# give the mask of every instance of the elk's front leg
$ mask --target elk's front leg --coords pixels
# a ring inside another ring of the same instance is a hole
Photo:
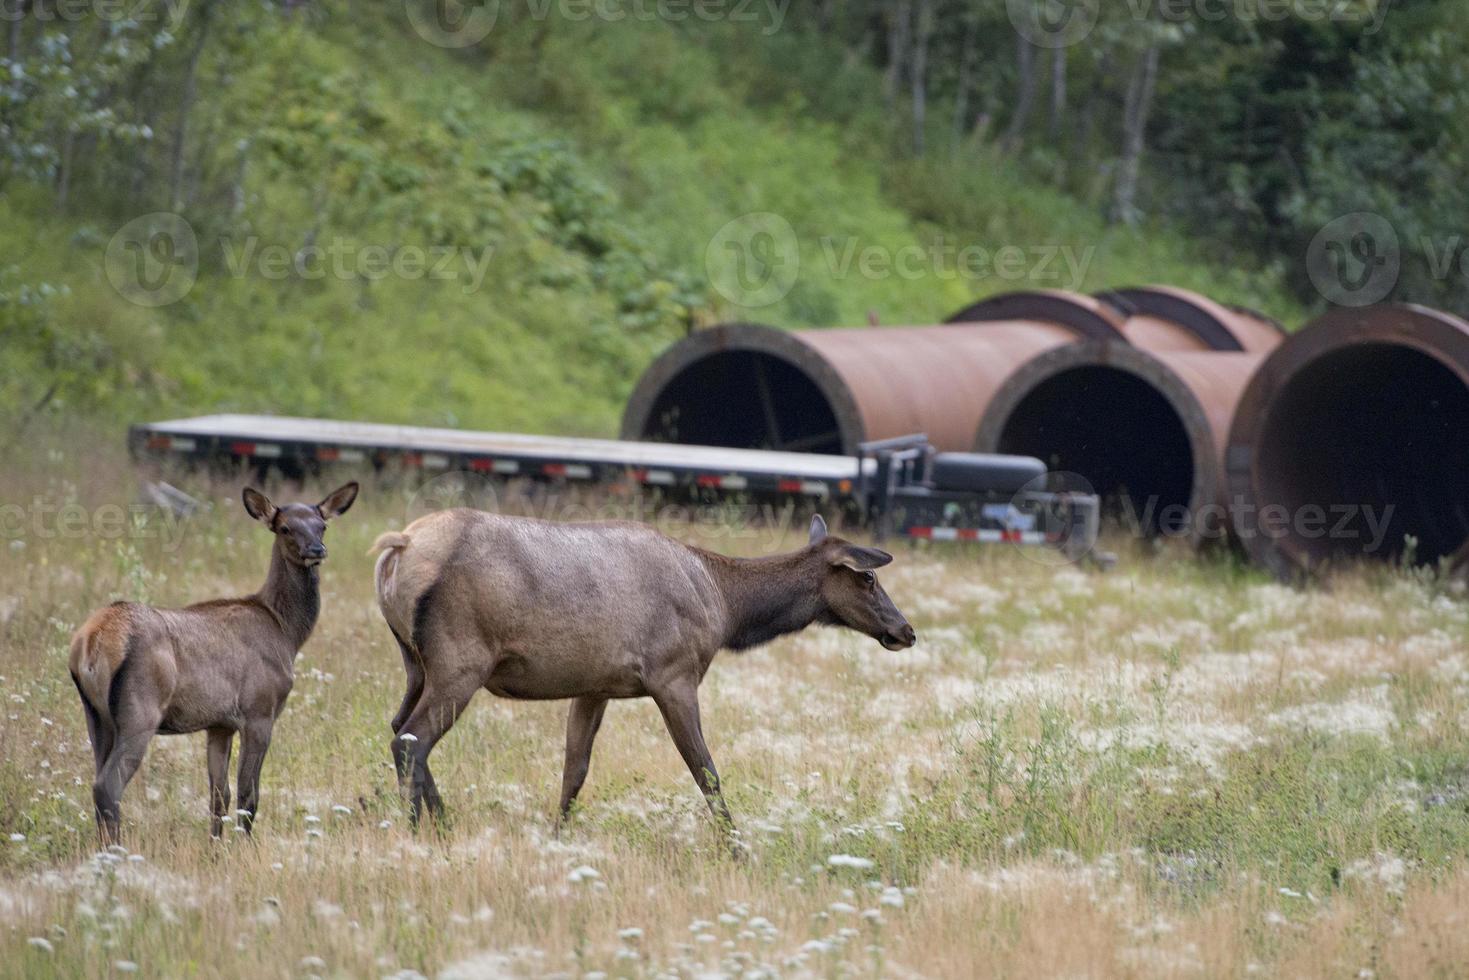
[[[594,741],[604,715],[607,699],[594,697],[584,697],[573,700],[568,717],[562,791],[560,805],[560,822],[564,823],[589,771],[589,763]]]
[[[653,693],[653,697],[662,714],[671,736],[681,755],[704,794],[711,811],[726,832],[734,831],[733,822],[721,792],[718,774],[702,734],[696,681],[680,681],[666,690]]]
[[[207,755],[211,813],[211,835],[215,838],[222,837],[224,817],[229,811],[231,793],[228,778],[228,771],[232,750],[234,733],[231,729],[216,728],[208,730],[208,742]]]
[[[238,774],[239,818],[240,824],[248,835],[252,833],[254,820],[258,813],[259,799],[259,784],[262,767],[272,737],[274,717],[267,717],[262,719],[253,719],[247,722],[241,733],[241,756]]]

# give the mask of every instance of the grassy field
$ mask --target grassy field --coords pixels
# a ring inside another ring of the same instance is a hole
[[[23,506],[0,545],[0,976],[632,976],[1455,976],[1469,957],[1469,612],[1461,587],[1393,570],[1348,574],[1313,592],[1288,590],[1224,560],[1200,562],[1182,554],[1130,555],[1110,574],[1042,563],[1013,550],[900,549],[883,583],[920,632],[916,648],[894,654],[857,635],[819,629],[716,663],[702,691],[707,733],[752,857],[731,861],[650,702],[611,707],[577,816],[559,840],[552,834],[566,706],[478,699],[434,755],[452,826],[416,836],[408,829],[388,758],[388,721],[403,691],[400,658],[372,600],[368,543],[426,505],[401,488],[372,487],[328,535],[321,623],[299,659],[294,690],[267,760],[255,839],[208,840],[203,736],[158,739],[124,799],[125,852],[97,855],[90,808],[91,755],[66,664],[67,636],[91,608],[121,595],[169,604],[252,590],[264,575],[269,539],[239,508],[237,483],[188,484],[213,504],[182,527],[142,526],[117,539],[97,516],[132,501],[132,470],[116,448],[60,436],[0,474],[0,499]],[[755,553],[799,544],[795,528],[689,523],[674,530],[724,550]],[[64,530],[31,501],[81,508]]]

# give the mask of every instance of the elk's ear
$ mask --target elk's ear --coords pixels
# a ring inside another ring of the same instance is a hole
[[[890,554],[875,548],[869,548],[852,545],[843,548],[831,557],[830,564],[834,566],[843,566],[858,571],[871,571],[891,563],[894,559]]]
[[[319,503],[318,508],[325,519],[332,519],[347,511],[352,505],[355,500],[359,490],[359,484],[354,481],[346,484],[334,491]]]
[[[818,544],[826,538],[828,533],[826,523],[820,514],[815,514],[812,519],[809,532],[809,544]]]
[[[272,522],[277,510],[268,498],[261,492],[250,487],[245,487],[242,493],[243,505],[250,517],[269,526]]]

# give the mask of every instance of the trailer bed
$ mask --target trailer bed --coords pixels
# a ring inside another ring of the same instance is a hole
[[[727,491],[744,490],[802,494],[821,498],[850,495],[862,476],[874,473],[876,461],[845,456],[447,429],[278,416],[222,414],[133,425],[129,443],[136,455],[164,454],[203,459],[231,458],[261,466],[302,467],[339,463],[435,470],[465,469],[507,476],[599,481],[623,478],[654,486],[694,486]]]

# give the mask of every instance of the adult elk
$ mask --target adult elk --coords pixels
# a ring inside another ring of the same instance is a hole
[[[292,687],[295,656],[312,631],[320,609],[318,566],[328,555],[322,541],[327,521],[349,510],[359,489],[354,481],[334,491],[317,505],[292,503],[276,508],[265,495],[247,486],[242,495],[247,514],[269,527],[276,536],[267,578],[259,592],[243,598],[211,600],[179,609],[162,609],[138,603],[118,602],[94,612],[71,639],[70,672],[81,697],[96,766],[93,794],[99,831],[104,843],[118,841],[120,830],[119,798],[138,768],[153,735],[207,731],[212,835],[219,837],[230,802],[228,768],[235,732],[242,736],[238,777],[241,826],[250,833],[259,799],[259,778],[274,724]]]
[[[812,520],[808,545],[794,553],[754,559],[732,558],[683,545],[645,525],[629,523],[557,523],[457,509],[433,513],[377,540],[376,588],[381,611],[399,643],[408,677],[405,697],[393,722],[392,756],[415,823],[425,800],[436,818],[444,808],[427,757],[479,689],[515,699],[574,699],[569,712],[560,811],[564,821],[586,777],[593,743],[609,699],[652,697],[679,751],[722,826],[732,828],[715,767],[701,729],[697,690],[717,651],[742,651],[815,623],[848,627],[876,638],[890,651],[913,645],[915,632],[878,583],[873,571],[893,560],[889,554],[832,537],[819,515]]]

